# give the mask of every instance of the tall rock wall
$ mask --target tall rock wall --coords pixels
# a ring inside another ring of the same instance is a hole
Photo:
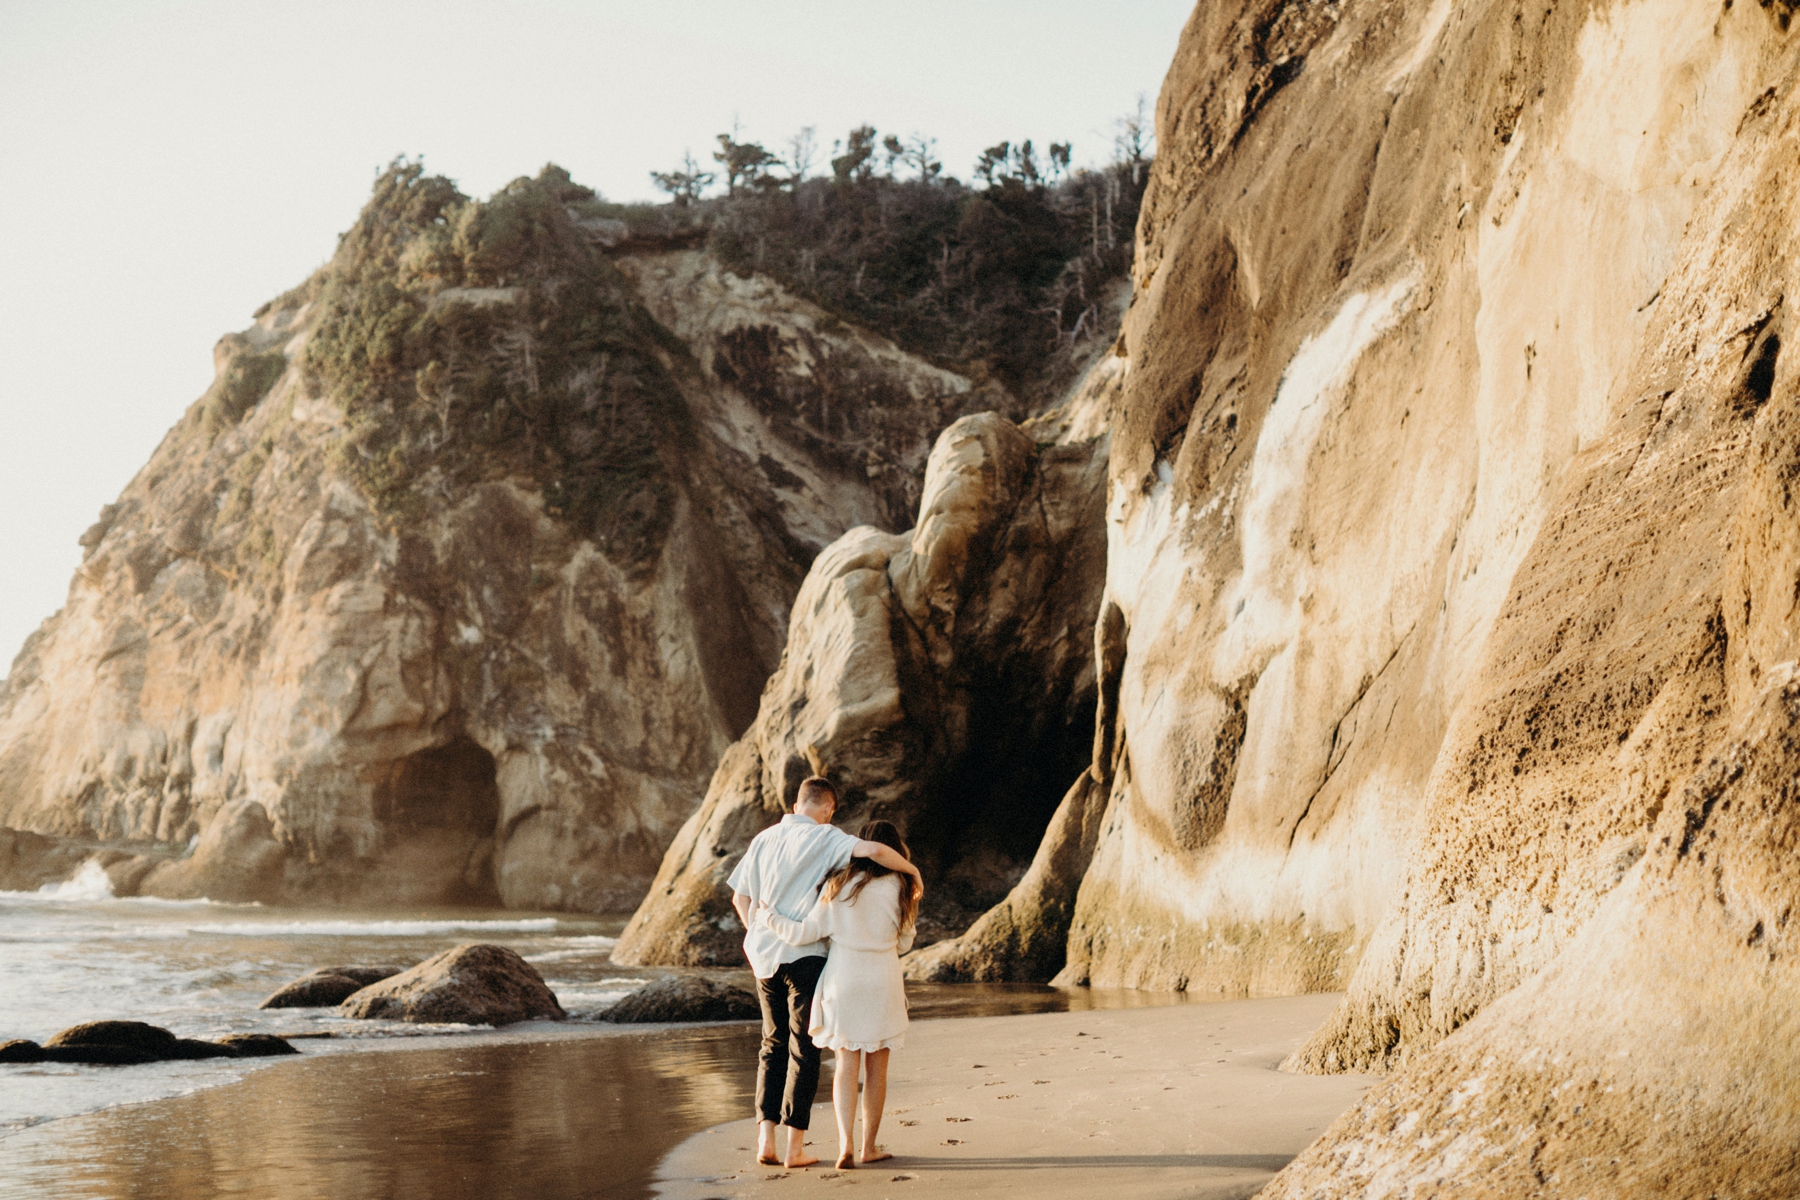
[[[1462,744],[1491,745],[1501,706],[1484,710],[1496,647],[1497,628],[1528,557],[1551,553],[1570,573],[1526,605],[1532,621],[1559,627],[1568,598],[1592,595],[1585,548],[1543,549],[1544,532],[1568,525],[1570,483],[1647,386],[1639,367],[1645,331],[1671,308],[1665,285],[1762,81],[1758,57],[1781,32],[1766,12],[1643,4],[1548,10],[1508,4],[1202,6],[1188,26],[1158,107],[1161,151],[1140,227],[1139,292],[1125,329],[1131,365],[1111,460],[1108,597],[1127,629],[1116,738],[1124,746],[1108,823],[1080,891],[1064,979],[1247,992],[1344,986],[1404,884],[1410,843],[1447,789],[1465,789],[1447,770]],[[1552,918],[1479,826],[1439,869],[1481,847],[1487,885],[1463,896],[1469,942],[1487,945],[1487,903],[1526,965],[1543,961],[1595,903],[1604,873],[1561,879],[1566,901]],[[1586,753],[1565,734],[1555,763],[1519,794],[1472,800],[1475,811],[1513,814],[1579,788],[1576,772],[1635,707],[1607,685],[1581,718]],[[1599,819],[1564,846],[1542,847],[1521,830],[1519,853],[1582,858],[1624,830]],[[1687,625],[1659,632],[1647,655],[1669,665],[1697,654]],[[1464,1011],[1522,977],[1505,969],[1473,990]]]
[[[853,524],[905,525],[934,434],[962,413],[1008,403],[762,281],[732,277],[702,251],[620,245],[607,223],[584,224],[553,172],[474,205],[414,171],[391,172],[331,267],[218,346],[219,378],[90,533],[66,606],[30,639],[0,691],[0,825],[116,844],[111,871],[120,892],[304,901],[496,900],[515,907],[620,910],[635,904],[727,746],[748,727],[781,650],[791,601],[814,554]]]
[[[1046,958],[1016,950],[1018,929],[1055,918],[1059,864],[1083,862],[1060,979],[1245,994],[1348,986],[1347,1000],[1289,1067],[1394,1071],[1271,1186],[1276,1196],[1790,1195],[1800,1179],[1791,949],[1794,741],[1796,384],[1787,358],[1800,74],[1787,4],[1443,3],[1200,5],[1158,103],[1159,156],[1139,231],[1138,290],[1124,329],[1129,363],[1113,428],[1102,640],[1121,660],[1086,785],[1108,784],[1104,802],[1078,788],[1024,883],[959,941],[923,951],[914,973],[1028,978]]]

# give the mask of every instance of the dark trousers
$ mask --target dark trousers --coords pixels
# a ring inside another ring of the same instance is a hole
[[[779,967],[772,977],[756,981],[762,1013],[762,1034],[756,1085],[756,1105],[759,1119],[806,1131],[816,1093],[820,1068],[820,1054],[807,1032],[814,992],[827,959],[823,956],[808,956]]]

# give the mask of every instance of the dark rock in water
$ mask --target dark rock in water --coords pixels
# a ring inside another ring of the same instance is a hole
[[[302,1007],[328,1007],[337,1005],[368,984],[352,977],[334,972],[314,972],[288,983],[259,1003],[259,1009],[270,1009]]]
[[[162,1061],[177,1057],[175,1053],[159,1051],[140,1046],[95,1043],[54,1046],[46,1045],[41,1049],[42,1061],[78,1064],[103,1065],[134,1065]]]
[[[565,1019],[566,1013],[536,970],[512,950],[497,945],[465,944],[444,952],[400,974],[363,988],[340,1005],[340,1014],[344,1017],[399,1020],[422,1023],[457,1023],[503,1025],[534,1018]]]
[[[142,1022],[113,1020],[89,1022],[62,1030],[48,1039],[40,1049],[43,1061],[113,1065],[125,1065],[172,1060],[193,1060],[239,1056],[239,1051],[227,1044],[178,1037],[168,1030]]]
[[[286,984],[261,1002],[258,1008],[323,1007],[335,1006],[362,988],[399,974],[408,968],[397,964],[331,966],[319,968]]]
[[[649,1023],[746,1020],[760,1017],[760,1006],[755,996],[744,988],[725,982],[698,976],[675,976],[658,980],[632,993],[600,1015],[603,1020],[620,1023]]]
[[[23,1039],[15,1039],[0,1043],[0,1064],[13,1063],[35,1063],[45,1061],[42,1047],[34,1041]]]
[[[276,1035],[260,1033],[234,1033],[216,1039],[219,1045],[229,1047],[240,1057],[262,1057],[300,1054],[299,1050],[282,1037]]]
[[[142,1022],[123,1020],[104,1020],[79,1024],[56,1033],[43,1044],[46,1049],[65,1047],[92,1046],[122,1047],[154,1053],[164,1058],[175,1057],[174,1049],[180,1040],[169,1030]]]

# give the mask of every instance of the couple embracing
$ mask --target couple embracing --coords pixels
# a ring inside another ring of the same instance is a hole
[[[856,838],[831,825],[838,797],[830,781],[816,775],[801,782],[792,812],[756,837],[729,878],[734,906],[745,927],[745,953],[756,976],[763,1023],[756,1087],[758,1163],[799,1168],[817,1163],[803,1148],[818,1080],[821,1047],[836,1052],[833,1100],[839,1133],[838,1169],[889,1158],[875,1143],[885,1096],[889,1051],[901,1045],[908,1021],[899,956],[911,947],[922,881],[895,826],[885,821],[870,822]],[[853,1137],[859,1075],[863,1076],[861,1148]]]

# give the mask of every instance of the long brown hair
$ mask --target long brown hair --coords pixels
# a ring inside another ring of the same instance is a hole
[[[828,878],[822,890],[822,898],[826,900],[840,899],[850,904],[869,880],[897,873],[872,859],[853,858],[849,864]],[[867,822],[858,833],[859,839],[878,842],[895,850],[910,861],[910,852],[896,826],[884,819]],[[916,921],[919,900],[917,883],[912,875],[902,875],[898,928],[905,929]]]

